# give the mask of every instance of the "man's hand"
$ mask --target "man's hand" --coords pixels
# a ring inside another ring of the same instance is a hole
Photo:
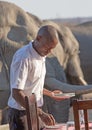
[[[58,90],[55,90],[51,92],[52,94],[51,93],[51,98],[52,98],[58,101],[60,101],[70,98],[67,96],[62,96],[63,92],[62,94],[62,91]]]
[[[41,110],[39,112],[39,116],[41,119],[45,124],[45,125],[49,125],[47,126],[51,125],[55,125],[55,121],[54,117],[50,114],[46,113]]]
[[[57,94],[62,94],[62,91],[60,90],[55,90],[53,91],[52,91],[54,95]]]
[[[44,88],[43,94],[52,98],[55,100],[60,101],[70,98],[67,96],[62,95],[62,91],[60,90],[58,90],[50,91]]]

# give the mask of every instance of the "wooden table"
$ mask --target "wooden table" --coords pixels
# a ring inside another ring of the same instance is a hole
[[[62,124],[64,123],[60,124],[56,124],[55,126],[49,126],[46,128],[43,129],[46,130],[67,130],[67,124]]]
[[[47,127],[49,128],[44,128],[44,130],[75,130],[74,122],[70,122],[70,125],[69,122],[64,124],[63,123],[59,124],[56,124],[54,128],[54,126],[51,128]],[[89,130],[92,130],[92,123],[89,123]],[[81,130],[85,130],[84,125],[81,125]]]

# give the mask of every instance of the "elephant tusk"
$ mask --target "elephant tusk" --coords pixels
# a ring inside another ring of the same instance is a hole
[[[81,77],[79,77],[80,81],[84,84],[82,85],[87,85],[87,82]]]

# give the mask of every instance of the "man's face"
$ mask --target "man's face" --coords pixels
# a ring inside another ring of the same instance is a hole
[[[50,53],[53,48],[55,48],[58,42],[57,40],[53,40],[52,42],[49,42],[44,39],[40,41],[39,46],[39,53],[41,56],[45,56]]]

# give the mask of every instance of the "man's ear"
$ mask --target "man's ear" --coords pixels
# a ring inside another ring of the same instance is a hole
[[[39,41],[41,41],[39,40],[43,37],[39,35],[40,36],[37,36],[36,40]]]

